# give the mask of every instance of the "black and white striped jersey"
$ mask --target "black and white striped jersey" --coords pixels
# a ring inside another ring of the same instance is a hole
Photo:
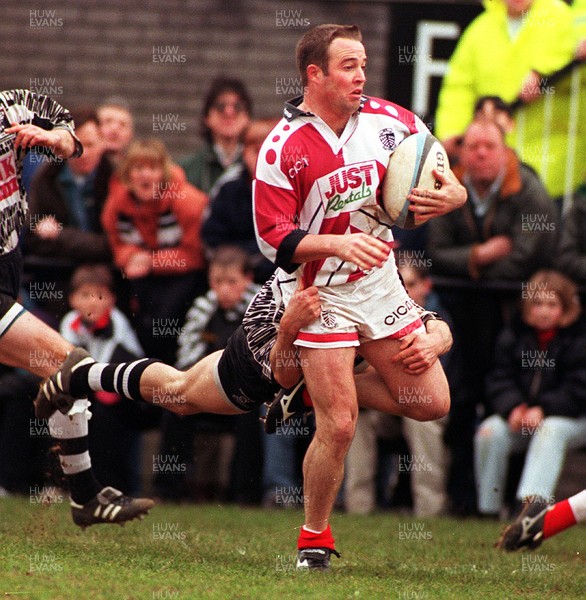
[[[0,255],[7,254],[16,248],[20,231],[28,212],[26,193],[22,180],[23,161],[26,151],[15,151],[14,144],[15,134],[5,134],[5,129],[17,124],[32,124],[47,130],[58,128],[68,129],[77,142],[74,156],[80,156],[83,150],[81,145],[75,136],[73,118],[69,112],[51,98],[21,89],[0,92]],[[39,153],[51,154],[51,148],[36,148]]]

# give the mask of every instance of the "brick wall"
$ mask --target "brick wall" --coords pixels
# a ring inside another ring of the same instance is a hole
[[[0,22],[0,84],[2,88],[25,87],[49,94],[67,107],[83,104],[96,104],[109,96],[118,95],[128,98],[136,117],[138,134],[144,136],[156,134],[162,137],[176,157],[191,151],[199,144],[197,122],[202,100],[211,79],[218,74],[242,77],[254,95],[256,117],[280,116],[284,100],[300,88],[294,61],[294,47],[301,34],[310,26],[326,22],[358,23],[363,30],[369,58],[368,94],[383,95],[389,8],[383,4],[366,2],[283,2],[254,0],[79,0],[75,3],[65,0],[4,0]]]

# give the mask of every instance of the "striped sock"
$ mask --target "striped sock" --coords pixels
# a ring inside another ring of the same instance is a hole
[[[132,400],[144,400],[140,393],[140,379],[145,369],[152,364],[161,361],[146,358],[130,362],[114,364],[108,363],[94,363],[77,368],[71,373],[70,390],[74,397],[94,391],[103,391],[116,393]]]
[[[92,469],[88,443],[88,411],[83,409],[90,404],[85,400],[77,400],[73,408],[74,414],[64,415],[57,410],[48,420],[50,435],[59,442],[59,457],[61,466],[70,489],[71,499],[78,504],[84,504],[90,501],[103,487],[96,479]],[[74,413],[76,408],[80,409],[80,412]]]
[[[544,519],[543,538],[545,539],[555,535],[581,521],[586,520],[586,490],[583,491],[569,498],[555,504],[546,514]]]

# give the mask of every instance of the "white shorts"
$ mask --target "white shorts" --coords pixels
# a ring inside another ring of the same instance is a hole
[[[358,346],[364,342],[387,338],[400,339],[412,332],[425,330],[419,315],[419,307],[408,295],[399,278],[393,255],[391,255],[383,267],[375,269],[361,279],[340,285],[318,288],[322,306],[321,317],[308,326],[302,328],[298,334],[295,345],[314,348],[332,348]],[[285,304],[297,287],[296,279],[280,286]]]

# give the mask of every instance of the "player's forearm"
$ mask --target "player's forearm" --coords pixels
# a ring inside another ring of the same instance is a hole
[[[307,234],[298,244],[293,255],[293,259],[295,263],[303,263],[326,258],[336,255],[339,236],[330,234],[317,235],[313,234]]]
[[[302,376],[301,364],[298,350],[294,344],[298,331],[295,327],[290,327],[284,315],[284,317],[280,324],[279,331],[274,345],[271,350],[270,357],[271,368],[275,379],[280,386],[286,389],[294,386]]]
[[[52,131],[57,137],[57,141],[55,145],[52,149],[54,155],[59,158],[66,159],[71,157],[75,153],[76,147],[76,141],[72,134],[66,129],[59,129],[57,128]]]

